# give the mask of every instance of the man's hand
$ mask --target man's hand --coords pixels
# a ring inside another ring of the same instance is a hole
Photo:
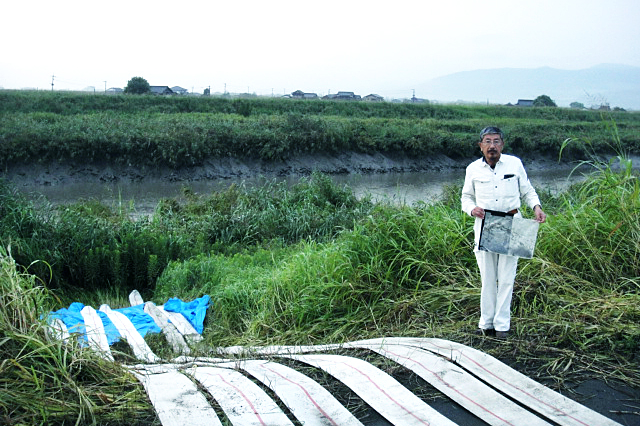
[[[535,220],[540,223],[544,223],[546,220],[546,215],[541,208],[541,206],[540,205],[536,205],[533,210],[534,210],[535,216],[536,217]]]
[[[476,206],[471,212],[471,215],[475,217],[477,217],[481,219],[484,219],[485,213],[484,209],[480,207]]]

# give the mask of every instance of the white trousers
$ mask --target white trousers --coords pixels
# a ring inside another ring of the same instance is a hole
[[[475,253],[480,273],[482,285],[481,294],[481,316],[479,322],[479,327],[483,329],[494,329],[497,331],[508,331],[510,328],[510,310],[514,284],[516,273],[518,257],[511,256],[482,251],[476,251]]]

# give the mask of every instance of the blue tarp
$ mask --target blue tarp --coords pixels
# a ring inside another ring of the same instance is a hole
[[[203,323],[210,301],[210,297],[206,295],[190,302],[184,302],[177,298],[171,298],[164,306],[166,311],[181,313],[195,329],[201,335],[203,331]],[[67,308],[63,308],[49,314],[50,319],[58,318],[64,323],[71,334],[76,333],[80,334],[86,343],[86,331],[83,318],[81,312],[85,305],[79,302],[74,302]],[[113,310],[123,314],[131,321],[138,332],[144,337],[149,333],[160,333],[161,329],[153,320],[151,316],[144,312],[144,304]],[[105,313],[96,311],[101,319],[110,345],[118,341],[120,337],[118,330]]]
[[[177,298],[170,298],[164,305],[164,310],[171,312],[178,312],[185,316],[199,334],[202,334],[203,330],[203,324],[207,309],[211,298],[207,295],[202,297],[186,303]]]

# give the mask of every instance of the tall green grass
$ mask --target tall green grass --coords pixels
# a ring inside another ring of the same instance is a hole
[[[230,254],[260,245],[287,245],[302,240],[330,240],[342,230],[352,228],[357,221],[372,209],[370,200],[358,200],[348,188],[333,185],[330,178],[317,173],[289,188],[285,182],[268,181],[261,186],[234,185],[223,191],[198,196],[185,188],[186,204],[167,198],[159,203],[153,216],[133,220],[127,210],[103,205],[93,201],[85,201],[58,207],[30,202],[7,181],[0,180],[0,244],[13,246],[14,259],[26,266],[37,260],[45,260],[51,268],[44,269],[37,261],[29,269],[53,288],[64,290],[65,294],[85,290],[116,289],[124,293],[136,289],[147,295],[153,291],[157,278],[170,261],[182,260],[203,252],[218,252]]]
[[[283,160],[300,155],[352,152],[369,153],[402,153],[415,158],[439,154],[457,158],[467,158],[475,154],[474,134],[488,122],[503,127],[509,138],[508,149],[521,156],[558,154],[566,137],[583,135],[593,139],[595,148],[607,153],[608,129],[601,124],[600,113],[593,111],[577,111],[560,108],[519,108],[495,106],[415,105],[408,104],[320,101],[314,102],[279,99],[244,99],[137,96],[105,96],[36,92],[0,91],[0,165],[4,169],[20,164],[47,164],[52,162],[105,163],[146,168],[199,166],[211,158],[261,159],[266,161]],[[615,113],[620,139],[631,152],[640,152],[637,136],[640,126],[640,113]],[[578,146],[573,146],[564,154],[583,159],[587,154]]]
[[[59,303],[35,276],[27,273],[12,259],[10,250],[0,246],[0,423],[10,425],[25,425],[102,424],[106,425],[157,424],[155,414],[149,406],[145,392],[132,376],[115,364],[102,359],[95,353],[82,347],[74,340],[65,343],[52,335],[43,317]]]
[[[473,250],[472,220],[459,207],[460,187],[446,187],[441,201],[410,206],[356,201],[347,189],[336,187],[319,175],[293,189],[273,184],[260,188],[235,187],[209,196],[195,196],[185,204],[166,200],[151,219],[135,225],[126,217],[90,203],[77,205],[53,215],[39,213],[10,191],[4,191],[2,237],[20,246],[22,265],[5,251],[0,252],[0,284],[2,288],[0,310],[0,386],[0,415],[19,423],[62,424],[68,422],[111,424],[147,424],[156,420],[142,390],[130,376],[74,344],[65,345],[47,335],[40,316],[81,295],[67,289],[56,298],[47,289],[61,270],[49,261],[77,264],[80,251],[66,249],[87,241],[136,241],[144,255],[133,268],[148,268],[150,242],[156,233],[177,242],[182,254],[167,260],[147,298],[161,303],[174,296],[188,300],[208,293],[213,302],[205,320],[204,343],[196,349],[206,355],[217,346],[341,342],[369,337],[396,336],[440,337],[464,343],[519,365],[529,375],[540,380],[581,380],[592,377],[640,386],[640,372],[637,367],[640,350],[640,230],[638,177],[631,167],[613,167],[608,163],[593,163],[597,166],[584,182],[555,197],[545,193],[543,202],[550,217],[541,227],[534,259],[520,261],[512,308],[512,334],[506,342],[478,338],[469,332],[477,327],[480,286]],[[105,271],[88,298],[104,301],[119,293],[125,299],[129,287],[113,288]],[[9,222],[23,233],[9,233]],[[76,229],[87,236],[73,235]],[[27,271],[39,271],[40,278]]]
[[[480,284],[472,248],[473,236],[471,219],[459,210],[458,188],[445,191],[446,200],[429,205],[401,206],[380,204],[351,229],[344,231],[328,242],[304,242],[264,252],[228,256],[203,254],[188,261],[171,263],[159,279],[156,294],[159,300],[177,294],[192,297],[207,293],[214,302],[204,335],[211,346],[245,343],[262,344],[280,342],[305,344],[389,335],[443,337],[476,345],[468,332],[477,326]],[[544,371],[538,374],[562,375],[562,367],[585,375],[598,374],[640,384],[636,355],[640,350],[640,238],[640,222],[636,175],[605,168],[561,196],[545,198],[549,219],[541,228],[535,259],[520,261],[513,304],[513,339],[505,345],[486,349],[504,357],[514,350]],[[568,360],[576,364],[569,369]]]
[[[43,202],[36,203],[29,201],[6,181],[0,180],[0,197],[2,214],[0,218],[0,244],[13,247],[13,257],[19,264],[29,267],[29,271],[53,288],[68,291],[96,290],[102,288],[119,288],[123,289],[140,288],[142,292],[153,288],[155,280],[168,261],[180,257],[183,252],[180,240],[150,228],[146,219],[134,222],[125,211],[117,211],[95,202],[82,202],[57,208]],[[45,267],[38,260],[44,261],[49,266]]]

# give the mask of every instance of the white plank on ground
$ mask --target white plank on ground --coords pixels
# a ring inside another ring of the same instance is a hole
[[[303,346],[287,345],[279,345],[259,347],[235,346],[220,348],[216,348],[219,353],[234,355],[248,356],[259,355],[274,355],[295,354],[311,352],[317,352],[330,351],[342,348],[344,344],[328,344],[326,345]]]
[[[140,305],[144,303],[144,301],[142,297],[138,291],[134,289],[129,295],[129,299],[131,306],[135,306]]]
[[[93,349],[103,356],[107,360],[113,361],[114,359],[110,349],[107,337],[105,333],[104,326],[101,319],[94,308],[90,306],[84,306],[81,311],[81,314],[85,323],[85,330],[89,345]]]
[[[179,354],[190,355],[190,349],[183,337],[176,328],[169,320],[167,316],[163,314],[153,302],[144,302],[144,311],[151,316],[156,323],[161,329],[167,340],[172,347],[173,351]]]
[[[175,363],[183,364],[192,363],[204,363],[208,364],[224,362],[228,362],[229,358],[205,357],[196,357],[186,356],[182,355],[182,356],[175,357],[172,361]]]
[[[355,344],[366,343],[383,342],[387,345],[394,344],[413,345],[438,354],[461,366],[489,385],[544,417],[562,426],[620,426],[618,423],[539,383],[513,369],[495,358],[476,349],[457,343],[442,339],[426,338],[385,338],[366,341],[354,342]]]
[[[155,355],[145,341],[141,334],[136,329],[130,319],[120,312],[113,310],[107,305],[101,305],[100,311],[105,313],[115,326],[122,337],[126,339],[127,342],[132,349],[136,358],[145,362],[154,363],[160,361],[160,358]]]
[[[163,304],[162,306],[158,306],[158,308],[162,313],[166,315],[171,322],[176,328],[184,337],[188,342],[196,343],[202,341],[202,336],[198,333],[190,322],[181,313],[177,312],[166,311]]]
[[[133,373],[143,384],[153,406],[163,426],[212,426],[222,425],[214,410],[205,397],[188,377],[175,370],[171,370],[160,373],[153,373],[138,370]]]
[[[286,356],[322,369],[339,380],[351,389],[382,416],[394,425],[403,426],[420,425],[445,426],[454,426],[453,422],[428,405],[391,376],[363,360],[339,355],[286,355]]]
[[[67,342],[70,337],[70,334],[67,327],[63,321],[59,318],[53,318],[49,324],[50,328],[47,330],[51,332],[52,337],[56,339],[62,340],[63,342]]]
[[[433,386],[467,410],[490,425],[497,426],[513,426],[525,424],[529,426],[549,426],[550,424],[489,387],[461,368],[439,356],[414,346],[404,345],[387,345],[383,343],[370,345],[362,344],[354,346],[372,350],[396,362],[413,371]]]
[[[245,360],[235,363],[227,363],[220,365],[224,367],[239,368],[247,372],[274,391],[300,422],[306,426],[362,426],[361,422],[350,412],[325,388],[300,372],[281,364],[264,360]]]
[[[277,426],[294,425],[291,421],[271,398],[259,386],[239,372],[232,369],[213,367],[196,366],[186,371],[203,385],[218,403],[225,413],[227,417],[234,426]]]

